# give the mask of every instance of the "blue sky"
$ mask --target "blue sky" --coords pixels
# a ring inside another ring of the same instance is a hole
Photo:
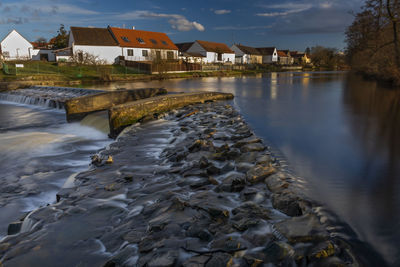
[[[362,0],[262,0],[208,0],[196,1],[188,0],[184,1],[172,0],[131,0],[127,1],[121,0],[104,1],[86,0],[0,0],[0,38],[4,37],[10,30],[16,29],[29,40],[33,41],[40,37],[50,38],[55,35],[60,24],[64,24],[68,28],[72,26],[86,26],[102,27],[113,26],[130,28],[135,25],[136,29],[166,32],[174,42],[184,42],[196,40],[223,42],[229,45],[236,43],[253,46],[276,46],[281,49],[303,50],[308,46],[322,45],[341,49],[345,46],[344,41],[344,32],[346,28],[352,21],[351,11],[358,12],[362,4]]]

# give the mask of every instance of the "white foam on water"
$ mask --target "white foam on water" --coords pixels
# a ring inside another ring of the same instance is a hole
[[[130,211],[128,214],[127,218],[128,216],[128,218],[133,217],[138,215],[143,211],[144,207],[145,206],[140,205],[138,206],[134,206]]]
[[[56,195],[58,191],[46,191],[48,192],[43,192],[37,195],[31,196],[32,197],[27,197],[23,199],[25,206],[22,210],[22,212],[28,212],[37,209],[38,207],[53,203],[56,201]]]

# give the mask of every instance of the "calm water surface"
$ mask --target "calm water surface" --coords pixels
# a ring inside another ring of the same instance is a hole
[[[368,242],[387,259],[391,266],[400,266],[400,91],[379,88],[376,83],[364,81],[360,78],[341,73],[273,73],[259,77],[231,78],[205,78],[186,80],[181,79],[140,83],[102,85],[111,90],[117,88],[164,87],[170,91],[213,91],[230,92],[236,95],[235,105],[252,128],[275,150],[277,155],[287,161],[288,167],[308,182],[309,194],[314,199],[323,203],[347,222],[358,234],[361,239]]]

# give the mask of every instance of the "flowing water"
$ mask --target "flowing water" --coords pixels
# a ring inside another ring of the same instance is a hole
[[[8,224],[21,218],[28,212],[38,207],[52,203],[56,200],[56,194],[69,177],[73,176],[77,172],[87,169],[91,155],[108,144],[111,140],[107,137],[108,129],[108,123],[107,114],[100,113],[87,116],[82,122],[67,124],[65,117],[65,112],[54,108],[34,106],[3,101],[0,101],[0,237],[6,235]],[[30,99],[21,99],[25,104]],[[35,104],[45,105],[43,101]]]
[[[396,266],[400,265],[400,192],[400,90],[392,90],[379,87],[376,83],[342,73],[320,73],[273,73],[258,77],[181,79],[140,83],[127,83],[102,85],[98,88],[111,90],[119,88],[164,87],[169,91],[213,91],[230,92],[236,95],[234,103],[249,124],[275,151],[278,156],[297,174],[307,181],[308,194],[314,199],[323,203],[337,214],[357,232],[360,239],[368,242],[383,255],[390,265]]]

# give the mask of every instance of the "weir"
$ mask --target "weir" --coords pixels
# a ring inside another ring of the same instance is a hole
[[[163,88],[147,88],[124,90],[106,91],[76,88],[56,87],[41,87],[35,86],[29,88],[10,91],[6,93],[0,93],[0,100],[16,102],[25,104],[41,106],[66,110],[66,118],[68,122],[84,119],[86,115],[100,111],[108,111],[110,137],[116,138],[121,131],[126,127],[140,121],[155,118],[160,114],[167,112],[193,104],[223,100],[233,99],[233,94],[227,93],[209,92],[181,93],[167,94],[167,90]]]
[[[0,93],[0,100],[20,103],[30,105],[34,105],[46,107],[50,108],[63,109],[66,101],[73,98],[97,94],[104,91],[98,90],[85,89],[79,88],[57,87],[44,87],[34,86],[29,88],[13,90],[2,93]]]

